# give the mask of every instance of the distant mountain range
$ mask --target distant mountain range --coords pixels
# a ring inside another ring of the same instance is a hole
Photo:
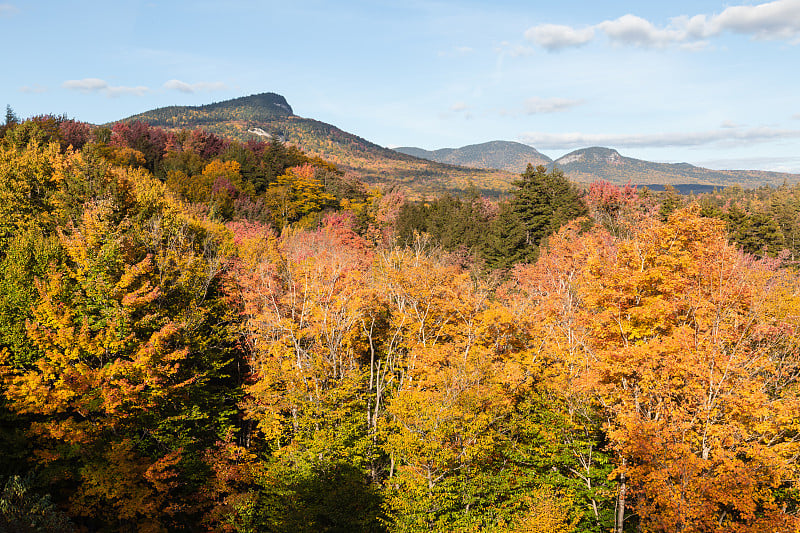
[[[506,191],[517,176],[504,170],[459,167],[406,155],[373,143],[324,122],[296,116],[284,97],[273,93],[264,93],[200,106],[175,106],[160,108],[128,117],[124,121],[144,121],[154,126],[169,128],[202,128],[224,137],[242,140],[276,138],[296,146],[308,154],[320,157],[334,163],[343,170],[355,172],[366,183],[389,186],[399,185],[410,191],[411,196],[422,197],[440,194],[445,191],[457,192],[467,190],[472,184],[481,193],[496,197]]]
[[[721,187],[739,184],[746,187],[755,187],[763,185],[780,185],[785,181],[791,183],[800,182],[800,175],[786,173],[752,170],[712,170],[685,163],[672,164],[651,162],[623,156],[615,149],[599,147],[586,148],[573,151],[554,161],[529,145],[501,140],[458,148],[448,148],[431,151],[412,147],[395,148],[399,152],[439,162],[479,168],[497,168],[516,173],[523,172],[528,163],[558,168],[573,181],[585,183],[601,180],[619,184],[630,183],[642,185],[682,185],[681,189],[690,190],[693,184],[707,186],[701,189],[712,189],[714,185]]]
[[[410,147],[388,149],[326,123],[298,116],[283,96],[272,93],[264,93],[200,106],[175,106],[160,108],[129,117],[123,121],[141,120],[165,128],[203,128],[222,136],[240,140],[276,138],[296,146],[310,155],[321,157],[336,164],[344,170],[354,172],[366,183],[390,186],[399,185],[410,191],[412,197],[432,196],[446,191],[461,192],[474,185],[479,192],[492,196],[502,195],[528,164],[556,166],[574,181],[588,183],[601,179],[620,184],[630,182],[634,184],[727,186],[737,184],[747,187],[800,182],[800,175],[752,170],[710,170],[685,163],[675,164],[656,163],[623,156],[613,149],[596,147],[576,150],[554,161],[531,146],[515,142],[495,141],[458,148],[431,151]]]

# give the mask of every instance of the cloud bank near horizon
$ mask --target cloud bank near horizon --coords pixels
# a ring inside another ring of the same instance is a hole
[[[575,132],[567,133],[525,132],[518,137],[522,142],[543,149],[574,149],[592,146],[600,146],[638,148],[682,147],[703,146],[717,144],[731,146],[796,138],[800,138],[800,130],[781,129],[768,127],[742,128],[724,127],[720,129],[697,132],[679,133],[672,132],[651,134],[591,134]]]
[[[144,86],[137,86],[133,87],[127,86],[113,86],[103,79],[95,78],[86,78],[78,80],[68,80],[62,83],[62,87],[71,90],[77,90],[84,93],[101,93],[108,97],[114,97],[124,95],[132,95],[141,96],[147,93],[150,89]]]

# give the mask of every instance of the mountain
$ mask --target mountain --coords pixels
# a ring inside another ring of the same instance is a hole
[[[532,147],[521,143],[506,141],[491,141],[485,143],[466,146],[459,148],[447,148],[431,151],[413,147],[400,147],[393,150],[412,156],[437,162],[473,168],[498,169],[518,174],[524,172],[528,164],[539,165],[549,165],[552,160]]]
[[[203,128],[218,135],[240,140],[276,138],[296,146],[312,156],[317,156],[336,164],[343,170],[352,172],[367,183],[386,186],[401,185],[414,197],[431,196],[446,191],[457,192],[466,190],[473,185],[481,193],[492,196],[504,194],[528,163],[559,167],[573,181],[588,183],[601,179],[620,184],[664,185],[697,184],[722,187],[737,184],[748,187],[800,182],[800,175],[752,170],[710,170],[685,163],[675,164],[656,163],[623,156],[611,148],[592,147],[574,151],[554,161],[529,146],[516,142],[495,141],[454,149],[450,148],[432,151],[409,147],[388,149],[326,123],[297,115],[284,97],[273,93],[263,93],[200,106],[173,106],[156,109],[129,117],[123,121],[141,120],[165,128]]]
[[[715,187],[722,187],[738,184],[747,187],[766,185],[778,186],[785,181],[789,183],[800,182],[800,175],[784,173],[752,170],[711,170],[686,163],[672,164],[651,162],[623,156],[612,148],[594,147],[576,150],[554,161],[532,147],[520,143],[504,141],[494,141],[455,149],[449,148],[430,151],[413,147],[394,148],[398,152],[442,163],[455,164],[468,167],[501,169],[520,174],[528,164],[554,166],[562,170],[571,180],[587,184],[600,179],[619,184],[631,183],[642,185],[653,185],[658,188],[668,184],[676,186],[681,190],[711,190]]]
[[[295,145],[311,156],[317,156],[336,164],[343,170],[354,172],[365,182],[377,185],[399,185],[407,189],[412,196],[421,197],[438,194],[444,191],[465,191],[473,184],[480,193],[496,196],[507,190],[517,176],[506,171],[456,166],[426,160],[385,148],[324,122],[298,116],[283,96],[272,93],[263,93],[200,106],[170,106],[149,111],[126,118],[125,122],[140,120],[163,128],[203,128],[218,135],[243,141],[262,138],[277,138],[287,143]]]
[[[592,147],[573,151],[555,160],[552,164],[562,170],[566,176],[575,181],[588,183],[598,180],[604,180],[620,184],[630,182],[634,184],[657,184],[661,185],[696,184],[725,187],[738,184],[747,187],[757,187],[763,185],[779,186],[785,181],[789,183],[800,182],[800,175],[796,174],[751,170],[713,170],[695,166],[687,163],[670,164],[666,163],[657,163],[623,156],[615,149],[599,147]]]

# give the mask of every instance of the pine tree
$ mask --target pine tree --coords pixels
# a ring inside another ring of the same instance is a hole
[[[526,249],[523,253],[524,260],[533,260],[538,254],[538,249],[546,238],[568,221],[589,214],[583,201],[581,192],[565,177],[561,171],[555,168],[549,172],[543,165],[535,167],[529,164],[521,179],[513,182],[515,188],[510,206],[524,227]]]
[[[489,228],[482,251],[483,257],[488,267],[494,269],[506,269],[517,263],[525,261],[530,255],[531,248],[527,243],[526,232],[523,222],[510,204],[503,204],[498,215]]]
[[[19,123],[20,121],[18,117],[9,104],[6,107],[5,126],[8,127]]]

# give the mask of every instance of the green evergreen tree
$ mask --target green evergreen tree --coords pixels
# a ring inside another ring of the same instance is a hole
[[[3,124],[7,127],[17,124],[19,124],[20,120],[9,104],[6,107],[5,124]]]
[[[481,203],[481,199],[477,191],[472,190],[464,200],[448,194],[427,203],[416,203],[408,202],[400,208],[395,226],[399,243],[413,243],[416,234],[423,233],[430,235],[433,243],[448,251],[459,251],[474,255],[479,255],[490,225],[489,218]]]
[[[683,207],[684,203],[679,192],[675,188],[670,185],[665,185],[665,190],[662,194],[662,201],[659,210],[659,215],[662,221],[666,222],[670,214],[679,208]]]
[[[784,238],[784,247],[789,250],[791,255],[791,260],[795,260],[800,253],[800,202],[792,196],[788,188],[785,185],[775,192],[770,209],[772,216],[779,226]]]
[[[488,267],[494,269],[506,269],[526,259],[530,247],[527,242],[526,230],[519,216],[510,204],[503,204],[498,215],[490,226],[482,248],[482,255]]]
[[[744,251],[755,255],[767,255],[774,256],[784,248],[784,237],[778,224],[773,218],[766,214],[762,213],[756,213],[748,217],[748,223],[740,241],[737,242],[742,246]]]
[[[588,210],[582,199],[582,193],[556,168],[548,172],[546,167],[541,165],[534,168],[530,163],[521,178],[513,183],[516,188],[512,193],[511,207],[521,223],[525,233],[526,248],[522,254],[523,260],[532,261],[537,257],[539,248],[545,239],[567,222],[575,218],[588,215]]]

